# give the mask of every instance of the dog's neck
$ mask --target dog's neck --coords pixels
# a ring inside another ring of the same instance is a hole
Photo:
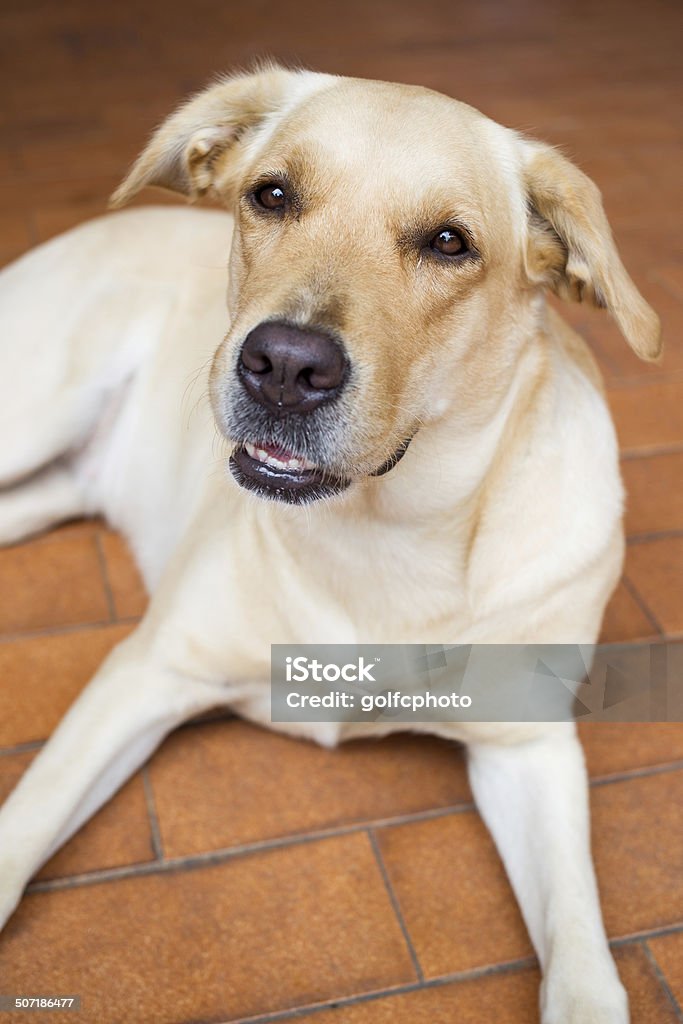
[[[354,487],[339,501],[338,514],[344,517],[362,517],[389,527],[395,525],[427,530],[444,528],[452,532],[460,523],[469,523],[481,503],[481,496],[498,461],[513,444],[530,405],[539,399],[542,384],[546,383],[551,373],[544,331],[536,330],[528,343],[504,366],[502,357],[496,374],[489,378],[485,389],[473,399],[466,379],[456,384],[453,398],[444,414],[420,427],[403,459],[383,477],[367,479]]]

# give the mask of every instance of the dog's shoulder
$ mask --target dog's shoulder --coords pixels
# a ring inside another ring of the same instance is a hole
[[[469,555],[469,591],[480,610],[539,599],[571,578],[577,577],[612,548],[614,535],[620,533],[624,491],[620,480],[617,441],[597,365],[586,344],[553,312],[543,339],[544,355],[535,378],[529,379],[499,457],[486,478]]]

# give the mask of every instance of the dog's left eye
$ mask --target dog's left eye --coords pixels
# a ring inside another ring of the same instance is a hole
[[[459,256],[465,254],[468,250],[468,246],[464,238],[459,232],[452,228],[448,227],[444,227],[437,232],[431,239],[428,246],[433,250],[445,256]]]
[[[284,208],[286,204],[286,195],[284,189],[279,185],[275,183],[271,183],[264,186],[261,186],[253,192],[253,199],[257,206],[267,210],[279,210]]]

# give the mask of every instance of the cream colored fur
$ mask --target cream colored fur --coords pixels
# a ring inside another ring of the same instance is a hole
[[[148,184],[220,199],[232,212],[149,207],[103,217],[46,244],[8,268],[0,279],[0,542],[9,543],[74,515],[101,513],[129,539],[153,599],[133,635],[110,655],[0,811],[0,924],[10,916],[29,878],[149,755],[172,727],[203,710],[222,703],[269,727],[269,654],[273,642],[594,642],[622,562],[622,496],[615,436],[593,361],[582,343],[545,304],[544,289],[607,306],[638,355],[654,359],[659,351],[659,325],[619,262],[595,185],[557,152],[495,124],[470,107],[421,89],[268,68],[219,83],[192,100],[161,127],[114,198],[121,205]],[[629,1013],[602,927],[590,854],[585,772],[573,725],[445,724],[419,727],[466,743],[474,794],[500,850],[543,969],[542,1024],[625,1024]],[[354,481],[342,495],[301,509],[261,500],[241,490],[224,469],[231,447],[224,412],[234,393],[236,353],[248,332],[262,320],[286,316],[294,323],[324,325],[342,336],[356,373],[335,440],[339,465]],[[456,218],[467,226],[480,258],[452,266],[433,260],[410,242],[416,228]],[[246,197],[256,180],[286,171],[306,198],[298,218],[256,218]],[[390,727],[310,724],[288,729],[326,744]],[[404,459],[384,477],[369,475],[410,434],[415,436]]]

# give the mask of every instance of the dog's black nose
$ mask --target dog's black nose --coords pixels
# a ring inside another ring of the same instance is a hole
[[[252,330],[244,341],[239,358],[239,374],[248,393],[262,405],[283,412],[308,412],[338,395],[345,381],[347,370],[347,360],[340,344],[326,333],[307,331],[279,322],[263,322]]]

